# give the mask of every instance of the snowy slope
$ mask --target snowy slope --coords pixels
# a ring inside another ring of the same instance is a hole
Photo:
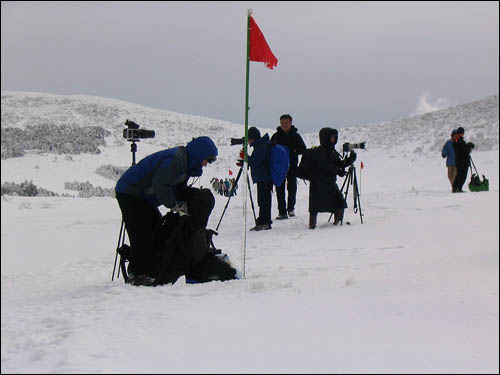
[[[57,95],[41,93],[25,92],[2,91],[2,127],[14,127],[23,129],[31,125],[47,123],[61,126],[69,124],[79,126],[100,126],[111,132],[111,137],[107,141],[107,146],[120,145],[127,142],[122,138],[122,131],[125,127],[124,122],[129,119],[139,124],[141,128],[155,130],[156,134],[155,139],[149,139],[145,142],[165,147],[186,143],[186,137],[202,134],[212,137],[216,143],[229,145],[229,137],[241,137],[241,125],[220,120],[151,108],[123,101],[92,96],[78,95]]]
[[[341,130],[339,143],[365,141],[374,146],[358,152],[357,171],[361,187],[361,199],[364,225],[353,210],[351,193],[346,218],[352,226],[331,227],[327,214],[319,214],[317,230],[307,230],[308,187],[299,181],[296,218],[274,222],[272,231],[247,232],[246,280],[190,285],[180,281],[174,285],[154,288],[126,286],[121,280],[110,282],[121,215],[114,198],[55,198],[2,196],[1,204],[1,357],[2,373],[73,373],[196,373],[292,372],[499,373],[499,203],[498,100],[496,122],[483,123],[484,138],[497,140],[472,154],[479,171],[491,179],[490,192],[450,194],[444,162],[439,153],[426,148],[417,155],[410,146],[426,145],[391,123]],[[115,183],[93,172],[103,164],[130,165],[129,145],[115,140],[98,155],[80,154],[67,161],[63,155],[34,154],[2,160],[2,182],[30,179],[42,187],[64,192],[63,181],[81,180],[111,188]],[[242,189],[231,201],[215,241],[241,270]],[[237,172],[234,162],[239,148],[220,144],[220,159],[206,168],[197,185],[207,186],[211,177],[226,177],[229,168]],[[162,148],[159,137],[139,143],[138,159]],[[208,227],[215,228],[228,198],[218,196]],[[384,136],[365,138],[377,127],[392,130],[396,146],[384,143]],[[446,124],[434,123],[424,133],[437,134],[427,145],[445,141],[439,134]],[[242,126],[233,124],[218,135],[221,142],[238,133]],[[183,143],[194,133],[188,125],[178,125],[179,143]],[[393,157],[399,147],[408,149],[408,156]],[[479,116],[458,108],[455,115]],[[304,135],[309,146],[317,134]],[[474,131],[482,125],[470,123],[466,128]],[[149,109],[144,109],[144,118],[154,118]],[[273,217],[278,211],[273,196]],[[254,220],[249,205],[248,222]],[[123,115],[115,129],[121,129]],[[154,128],[153,121],[142,127]],[[420,121],[418,116],[407,121]]]

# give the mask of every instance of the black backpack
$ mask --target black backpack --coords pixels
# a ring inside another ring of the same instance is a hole
[[[181,216],[177,213],[169,212],[164,217],[155,240],[156,253],[153,272],[156,281],[155,285],[160,285],[177,282],[178,278],[184,275],[189,282],[205,282],[217,280],[223,281],[236,279],[236,270],[229,264],[227,256],[213,245],[212,236],[217,233],[202,226],[190,215]]]
[[[301,160],[297,168],[296,172],[296,176],[299,178],[306,180],[311,180],[312,176],[313,164],[313,156],[314,148],[309,148],[304,151],[302,155]]]

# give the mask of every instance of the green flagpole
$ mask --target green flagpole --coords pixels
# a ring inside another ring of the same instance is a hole
[[[246,214],[247,210],[248,182],[248,115],[249,105],[248,107],[249,99],[249,79],[250,47],[250,17],[253,11],[249,8],[247,16],[247,42],[246,65],[246,82],[245,105],[245,125],[244,148],[244,182],[245,186],[243,191],[244,193],[243,216],[242,246],[242,277],[245,278],[245,270],[246,248]]]

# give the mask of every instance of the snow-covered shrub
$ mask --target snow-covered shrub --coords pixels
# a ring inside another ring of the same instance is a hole
[[[119,167],[107,164],[108,165],[103,165],[98,168],[97,167],[96,173],[106,178],[116,181],[122,176],[129,167]]]
[[[106,146],[105,137],[110,135],[110,132],[101,127],[91,126],[80,127],[75,125],[57,125],[45,123],[34,125],[29,125],[24,129],[6,127],[2,127],[1,142],[2,159],[13,157],[23,156],[25,151],[34,149],[61,154],[76,154],[85,153],[100,154],[99,146]]]
[[[103,188],[99,186],[95,187],[88,181],[84,182],[75,181],[71,182],[65,182],[65,190],[73,190],[78,191],[79,197],[104,197],[108,196],[111,197],[115,197],[115,192],[114,188]]]

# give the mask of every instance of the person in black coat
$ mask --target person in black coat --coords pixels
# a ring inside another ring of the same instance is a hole
[[[342,177],[346,175],[345,168],[353,163],[356,158],[356,154],[352,152],[349,157],[342,159],[340,155],[335,149],[338,137],[338,133],[336,129],[328,128],[324,128],[319,131],[320,146],[314,149],[312,156],[312,176],[309,187],[309,210],[310,216],[309,225],[309,229],[314,229],[316,226],[318,212],[327,212],[334,213],[334,225],[337,225],[343,218],[344,209],[348,206],[336,182],[336,176],[338,175]]]
[[[305,144],[297,129],[292,124],[292,118],[289,114],[285,114],[280,117],[280,125],[277,129],[277,132],[271,137],[271,141],[275,144],[283,145],[288,147],[290,155],[290,165],[288,173],[281,186],[276,188],[279,215],[276,219],[284,219],[295,216],[294,209],[296,201],[297,185],[296,171],[298,163],[298,155],[302,155],[306,148]],[[285,183],[288,191],[288,206],[285,197]]]
[[[464,128],[460,126],[457,130],[457,141],[453,145],[455,150],[456,160],[457,174],[453,183],[452,192],[456,193],[459,192],[463,192],[462,188],[467,178],[468,169],[470,166],[470,154],[473,148],[474,148],[474,144],[471,142],[466,143],[463,138],[464,134]]]
[[[249,230],[255,231],[272,229],[271,224],[272,186],[273,186],[270,163],[271,153],[271,143],[267,132],[262,138],[258,129],[252,126],[248,131],[248,144],[255,149],[248,158],[248,164],[251,170],[252,181],[257,184],[257,197],[259,208],[259,216],[255,227]]]

